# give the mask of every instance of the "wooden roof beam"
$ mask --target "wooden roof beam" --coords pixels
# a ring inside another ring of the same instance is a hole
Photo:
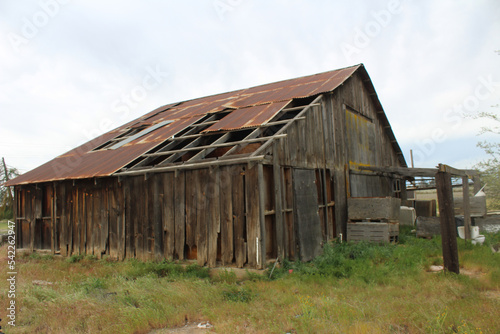
[[[158,167],[154,167],[147,169],[135,171],[129,171],[119,172],[112,175],[116,176],[126,176],[143,175],[149,173],[165,172],[188,169],[193,169],[206,168],[213,167],[221,165],[226,165],[247,163],[252,161],[256,162],[261,161],[267,161],[268,158],[265,155],[252,157],[248,156],[235,158],[231,159],[223,159],[221,160],[217,159],[213,161],[208,161],[189,163],[183,163],[178,165]]]
[[[253,152],[251,156],[256,156],[262,153],[268,146],[272,144],[275,139],[279,138],[278,136],[285,132],[287,129],[294,121],[305,119],[304,114],[312,107],[322,105],[318,102],[322,100],[323,94],[321,94],[315,98],[311,103],[303,107],[304,109],[301,111],[293,118],[287,123],[275,134],[266,142],[254,152]]]

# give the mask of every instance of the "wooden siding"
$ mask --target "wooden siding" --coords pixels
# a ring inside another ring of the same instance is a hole
[[[326,200],[330,205],[328,211],[332,217],[326,217],[332,225],[331,233],[324,229],[330,239],[346,232],[347,212],[347,198],[353,196],[394,196],[391,179],[385,176],[357,172],[358,166],[399,166],[398,155],[385,131],[387,124],[383,124],[378,116],[381,111],[377,110],[368,91],[359,75],[355,74],[340,87],[322,99],[320,105],[313,107],[304,115],[304,119],[294,122],[286,131],[287,137],[277,140],[275,147],[266,153],[278,156],[278,164],[295,168],[304,168],[321,170],[321,175],[327,175],[331,185],[321,185],[322,192],[326,191],[331,198]],[[319,194],[320,205],[325,205],[324,195]],[[323,178],[319,177],[318,182]]]

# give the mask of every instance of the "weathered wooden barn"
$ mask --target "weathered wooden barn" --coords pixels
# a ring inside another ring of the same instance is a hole
[[[7,186],[15,186],[16,201],[17,247],[34,250],[44,249],[67,256],[74,254],[106,255],[118,259],[196,259],[201,266],[229,265],[262,268],[269,259],[283,258],[309,260],[319,253],[323,243],[346,233],[347,197],[378,196],[400,197],[405,184],[390,174],[362,170],[360,166],[407,166],[365,67],[361,65],[163,106],[62,155],[45,164],[10,181]]]

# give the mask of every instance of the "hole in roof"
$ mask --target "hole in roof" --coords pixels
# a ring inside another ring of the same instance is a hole
[[[128,128],[125,132],[120,134],[116,136],[112,139],[96,147],[91,151],[96,151],[108,149],[116,149],[139,138],[156,130],[164,126],[173,122],[172,120],[167,120],[152,125],[148,123],[146,124],[136,124]]]

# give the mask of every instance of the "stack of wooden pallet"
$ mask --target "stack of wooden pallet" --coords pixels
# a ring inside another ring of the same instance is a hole
[[[348,210],[347,241],[393,242],[397,242],[399,234],[399,220],[401,200],[397,198],[387,197],[362,197],[357,198],[348,198]]]

